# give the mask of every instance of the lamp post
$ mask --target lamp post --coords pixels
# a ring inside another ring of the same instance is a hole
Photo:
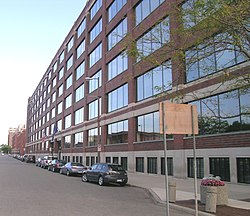
[[[96,80],[98,84],[97,89],[97,95],[96,97],[98,101],[97,100],[98,105],[97,106],[97,133],[98,133],[97,138],[97,162],[101,162],[100,159],[101,146],[100,135],[100,100],[99,83],[99,76],[97,77],[86,77],[85,80],[87,81]]]

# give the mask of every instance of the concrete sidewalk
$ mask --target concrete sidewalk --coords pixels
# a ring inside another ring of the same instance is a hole
[[[150,192],[153,197],[160,203],[166,203],[165,188],[165,176],[161,175],[156,175],[140,173],[128,173],[129,180],[128,184],[132,186],[140,187],[145,189]],[[250,202],[244,201],[245,200],[250,200],[250,185],[244,184],[237,184],[227,183],[229,200],[228,206],[244,209],[250,210]],[[187,200],[194,200],[194,179],[181,179],[170,177],[167,178],[169,182],[176,181],[176,201]],[[198,200],[200,199],[199,190],[200,192],[200,187],[201,180],[198,180],[197,186],[198,192]],[[170,207],[178,207],[174,204],[170,204]],[[202,215],[211,215],[206,213],[205,213]]]

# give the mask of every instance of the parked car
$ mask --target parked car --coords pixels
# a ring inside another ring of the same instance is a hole
[[[60,171],[61,167],[65,165],[67,162],[63,160],[54,159],[53,161],[52,159],[52,161],[48,167],[48,170],[51,171],[56,172]]]
[[[67,176],[74,175],[82,175],[83,171],[88,169],[87,168],[87,167],[81,164],[82,163],[73,162],[69,162],[67,163],[63,166],[62,166],[60,170],[60,174],[66,174]]]
[[[26,154],[22,156],[21,159],[22,162],[26,161],[26,158],[29,156]]]
[[[85,182],[90,181],[97,182],[100,186],[111,183],[117,183],[123,186],[128,182],[128,178],[126,170],[120,165],[116,164],[104,163],[98,163],[96,164],[95,164],[87,170],[84,170],[82,176],[82,181]]]
[[[25,157],[24,161],[27,163],[35,163],[35,156],[33,155],[27,155],[27,157]]]
[[[41,160],[40,164],[41,163],[40,167],[45,169],[49,167],[48,166],[51,162],[52,160],[57,159],[57,156],[44,156]]]

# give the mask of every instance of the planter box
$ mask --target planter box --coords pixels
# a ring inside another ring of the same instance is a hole
[[[226,185],[224,186],[205,186],[201,185],[200,188],[200,200],[202,204],[206,204],[207,188],[212,187],[217,188],[217,205],[227,205],[228,203],[228,193]]]

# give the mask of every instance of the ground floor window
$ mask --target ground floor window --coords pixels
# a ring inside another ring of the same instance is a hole
[[[144,158],[142,157],[136,157],[136,172],[144,172]]]
[[[119,164],[119,158],[117,157],[113,157],[113,163],[115,164]]]
[[[173,158],[167,158],[167,162],[168,168],[167,166],[168,171],[168,175],[171,176],[173,176]],[[165,175],[165,159],[163,156],[161,159],[161,174],[164,175]]]
[[[70,156],[68,156],[67,162],[70,162]]]
[[[96,163],[95,158],[93,155],[91,158],[91,166]]]
[[[197,178],[202,179],[204,176],[204,159],[202,158],[196,158],[197,175]],[[194,159],[192,158],[187,158],[187,164],[188,168],[187,166],[188,176],[190,178],[194,178]]]
[[[106,157],[106,163],[111,163],[111,157]]]
[[[209,162],[210,174],[211,174],[215,176],[220,176],[221,178],[221,180],[230,182],[230,165],[229,158],[209,158]]]
[[[121,157],[121,165],[126,171],[128,167],[127,164],[127,157]]]
[[[90,157],[88,156],[86,156],[86,166],[90,166]]]
[[[79,162],[79,158],[80,157],[76,156],[76,162]]]
[[[82,158],[83,160],[82,156],[78,157],[80,158],[80,163],[84,163],[83,162]]]
[[[73,162],[75,162],[75,156],[73,156]]]
[[[157,157],[148,157],[147,160],[147,173],[153,174],[157,174]]]
[[[239,183],[245,183],[250,184],[250,158],[237,158],[237,178]]]

